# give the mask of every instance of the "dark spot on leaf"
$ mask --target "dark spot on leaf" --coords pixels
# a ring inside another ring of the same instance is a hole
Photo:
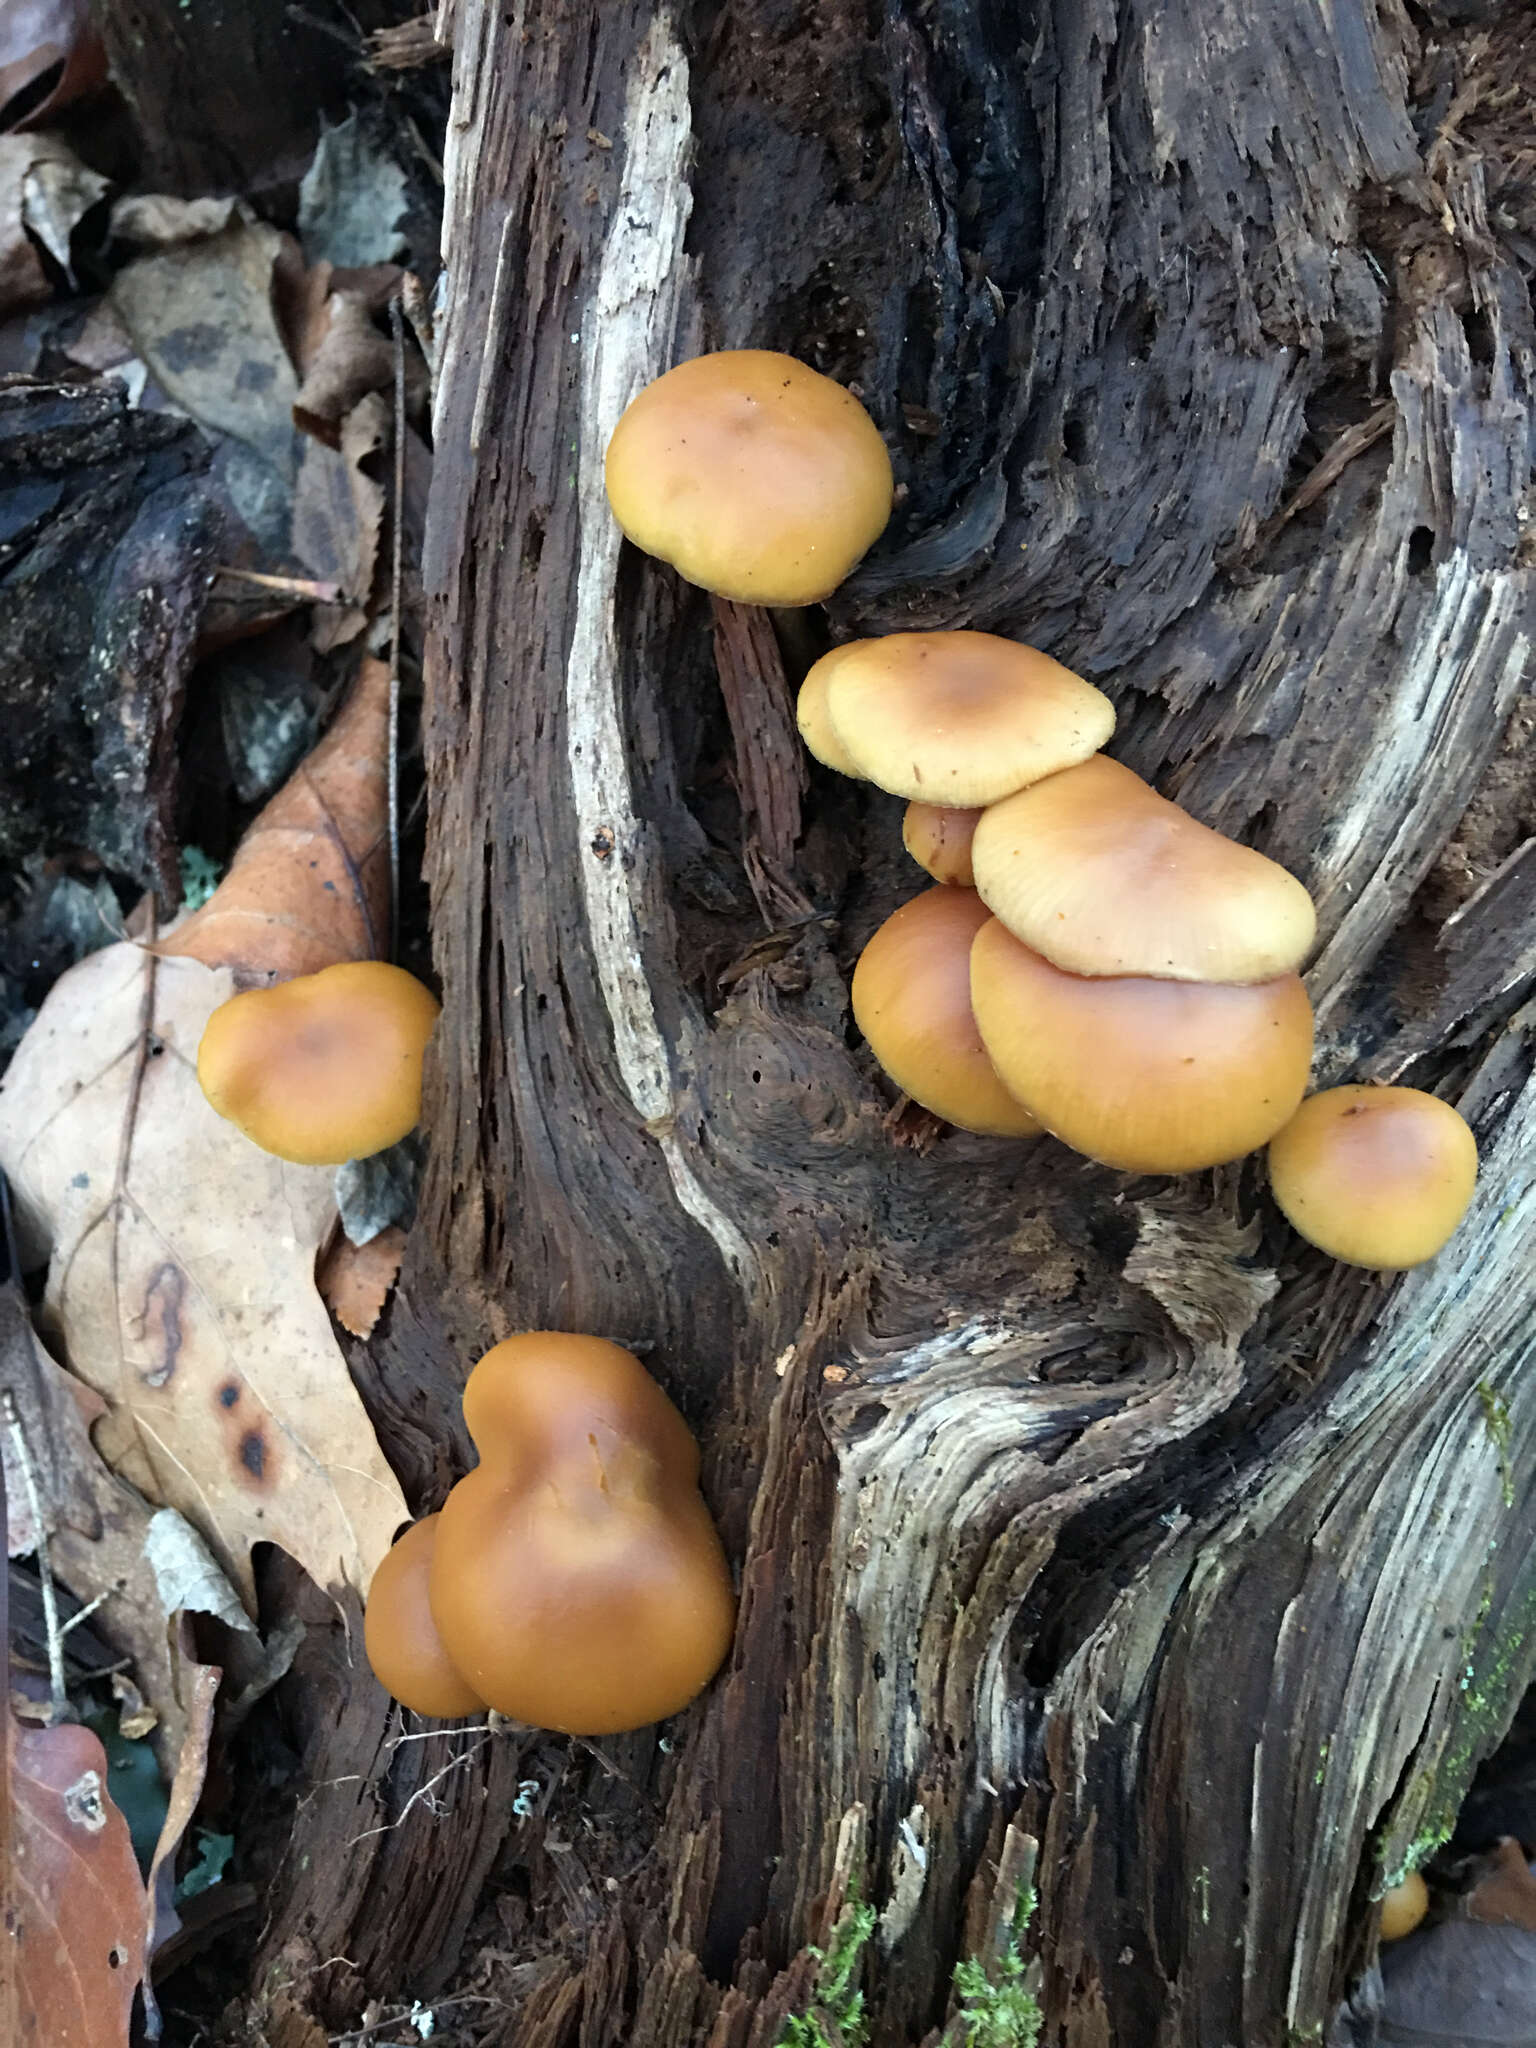
[[[186,1285],[185,1275],[173,1262],[165,1261],[150,1276],[137,1324],[137,1332],[151,1355],[141,1370],[142,1379],[151,1387],[163,1387],[175,1373],[183,1338],[181,1314]]]
[[[250,1476],[259,1481],[265,1478],[266,1450],[264,1438],[260,1428],[254,1428],[245,1432],[240,1439],[239,1452],[241,1463]]]
[[[236,1381],[230,1380],[221,1385],[218,1391],[218,1398],[220,1405],[227,1409],[232,1409],[238,1402],[240,1398],[240,1387]]]

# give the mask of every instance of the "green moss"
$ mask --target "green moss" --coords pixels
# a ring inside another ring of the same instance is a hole
[[[812,1948],[808,1952],[821,1963],[813,2003],[806,2014],[787,2017],[775,2048],[863,2048],[869,2037],[863,1990],[858,1984],[862,1955],[877,1922],[874,1909],[851,1898],[839,1916],[827,1950]]]
[[[1485,1584],[1479,1612],[1463,1644],[1460,1709],[1440,1759],[1416,1777],[1399,1809],[1400,1818],[1414,1829],[1404,1847],[1394,1852],[1390,1838],[1382,1844],[1383,1886],[1388,1889],[1424,1863],[1450,1836],[1477,1764],[1496,1747],[1513,1716],[1516,1703],[1530,1681],[1533,1658],[1532,1630],[1536,1623],[1536,1585],[1528,1586],[1505,1624],[1489,1630],[1494,1593],[1491,1577]]]
[[[1021,1888],[1004,1952],[990,1973],[977,1958],[968,1958],[955,1965],[954,1986],[960,2005],[958,2016],[964,2048],[1035,2048],[1042,2026],[1042,2014],[1036,1995],[1036,1969],[1021,1955],[1020,1942],[1036,1908],[1036,1896],[1032,1887]]]
[[[1515,1495],[1510,1453],[1512,1426],[1507,1400],[1486,1380],[1480,1380],[1476,1386],[1476,1393],[1483,1410],[1486,1427],[1499,1457],[1502,1496],[1506,1508],[1513,1507]]]

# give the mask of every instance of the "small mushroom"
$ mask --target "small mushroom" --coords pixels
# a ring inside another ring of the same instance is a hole
[[[448,1658],[430,1611],[428,1585],[440,1516],[429,1515],[406,1530],[378,1565],[369,1588],[364,1617],[364,1643],[369,1664],[382,1685],[404,1705],[424,1715],[451,1719],[484,1711],[485,1703],[469,1686]]]
[[[974,888],[972,848],[976,826],[983,813],[980,807],[949,807],[915,801],[908,803],[903,822],[903,844],[913,859],[938,882],[967,889]]]
[[[1277,863],[1203,825],[1119,763],[1099,755],[1005,799],[988,810],[976,828],[972,859],[980,896],[1014,935],[1061,969],[1079,975],[1131,975],[1205,982],[1262,982],[1297,969],[1314,941],[1316,916],[1306,888]]]
[[[707,354],[679,364],[639,392],[616,426],[606,454],[606,487],[611,508],[625,534],[641,549],[672,564],[687,581],[741,602],[788,608],[818,602],[832,593],[886,527],[893,504],[890,456],[873,421],[849,391],[789,356],[759,349]]]
[[[887,1075],[915,1102],[964,1130],[1008,1138],[1038,1135],[1040,1123],[1009,1094],[987,1054],[971,1008],[969,959],[972,941],[990,915],[972,891],[942,886],[929,889],[897,910],[874,934],[858,960],[851,989],[854,1018]]]
[[[1312,1013],[1302,981],[1294,974],[1245,985],[1182,982],[1141,977],[1082,977],[1062,972],[1017,939],[994,917],[980,928],[971,952],[971,1000],[983,1042],[1003,1083],[1055,1136],[1090,1158],[1127,1171],[1180,1174],[1231,1161],[1264,1144],[1294,1114],[1307,1082],[1313,1039]]]
[[[1431,1259],[1454,1233],[1471,1200],[1477,1171],[1477,1143],[1462,1116],[1448,1104],[1415,1088],[1350,1085],[1323,1091],[1306,1100],[1269,1146],[1269,1182],[1280,1209],[1301,1236],[1343,1263],[1385,1270],[1405,1269]]]
[[[859,772],[882,789],[912,799],[953,807],[990,805],[1025,786],[1089,758],[1114,732],[1114,711],[1108,697],[1049,656],[999,636],[971,631],[896,634],[850,642],[827,653],[810,671],[801,691],[824,689],[830,727]]]
[[[266,988],[240,992],[213,1012],[204,1030],[197,1061],[198,1079],[211,1106],[263,1150],[298,1164],[339,1164],[384,1150],[412,1130],[420,1116],[422,1059],[441,1007],[428,989],[403,969],[378,961],[345,962]]]
[[[1407,1872],[1401,1881],[1388,1889],[1382,1897],[1379,1926],[1380,1939],[1384,1942],[1396,1941],[1411,1933],[1423,1920],[1428,1910],[1429,1896],[1425,1879],[1418,1870]]]
[[[698,1486],[698,1449],[679,1413],[630,1352],[594,1336],[533,1331],[508,1338],[482,1357],[466,1385],[463,1413],[482,1462],[453,1488],[442,1510],[430,1585],[431,1611],[453,1664],[491,1707],[529,1724],[587,1737],[635,1729],[679,1711],[703,1688],[728,1653],[734,1625],[734,1600],[725,1555]]]
[[[831,725],[826,706],[826,676],[817,663],[808,674],[798,696],[797,721],[801,736],[811,754],[826,767],[853,779],[863,779]]]

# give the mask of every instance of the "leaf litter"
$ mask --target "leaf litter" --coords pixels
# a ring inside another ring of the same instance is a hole
[[[276,1542],[323,1587],[363,1589],[407,1510],[351,1381],[315,1284],[315,1262],[336,1221],[331,1171],[295,1166],[258,1150],[208,1106],[196,1079],[196,1050],[209,1015],[243,981],[265,981],[378,950],[380,683],[370,663],[345,718],[258,819],[214,897],[155,950],[127,942],[96,953],[65,974],[44,1003],[0,1088],[0,1153],[33,1243],[52,1249],[42,1320],[72,1370],[106,1402],[94,1436],[106,1461],[148,1500],[177,1509],[196,1527],[253,1612],[252,1545]]]

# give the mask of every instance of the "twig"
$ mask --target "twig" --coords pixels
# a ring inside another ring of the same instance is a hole
[[[348,1848],[379,1833],[389,1832],[403,1824],[413,1807],[431,1794],[437,1784],[477,1754],[491,1738],[488,1731],[475,1744],[451,1760],[413,1793],[394,1820],[362,1832],[349,1840]]]
[[[0,1403],[11,1438],[16,1465],[20,1471],[30,1513],[37,1536],[37,1557],[47,1645],[50,1687],[50,1725],[64,1720],[68,1710],[62,1641],[54,1583],[47,1548],[47,1534],[36,1476],[12,1389],[0,1390]]]
[[[344,595],[340,583],[253,571],[230,565],[220,564],[214,572],[217,576],[242,582],[302,601],[333,604],[341,601]]]
[[[398,957],[400,928],[398,746],[402,620],[403,542],[405,466],[405,364],[402,310],[398,293],[389,302],[394,358],[394,497],[392,543],[392,623],[388,747],[388,794],[391,890],[391,961]]]
[[[1335,482],[1352,461],[1392,430],[1397,414],[1396,400],[1389,399],[1374,409],[1366,418],[1343,429],[1290,497],[1269,520],[1258,529],[1244,555],[1264,550],[1296,515],[1310,507]]]
[[[118,1592],[122,1589],[119,1583],[102,1590],[59,1627],[60,1640],[86,1620]],[[125,1665],[117,1668],[126,1668],[126,1663],[132,1660],[125,1660]]]

